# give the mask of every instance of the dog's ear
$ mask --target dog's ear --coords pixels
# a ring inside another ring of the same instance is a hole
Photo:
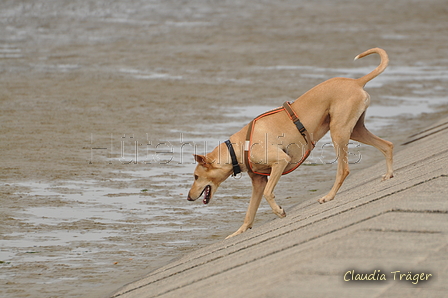
[[[207,161],[207,157],[206,156],[193,154],[194,158],[196,162],[204,167],[208,168],[210,165],[211,164]]]

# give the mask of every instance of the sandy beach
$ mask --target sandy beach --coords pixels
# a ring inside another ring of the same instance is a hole
[[[378,135],[393,142],[397,151],[409,135],[447,115],[448,57],[448,8],[444,0],[390,1],[218,1],[149,1],[139,0],[57,1],[39,0],[35,1],[1,1],[0,13],[0,297],[105,297],[111,290],[136,279],[182,255],[218,241],[235,231],[242,223],[250,194],[250,182],[247,175],[224,182],[210,205],[186,201],[195,165],[191,154],[210,151],[258,114],[299,96],[318,83],[335,76],[359,77],[374,69],[380,60],[373,55],[353,62],[356,55],[372,47],[381,47],[389,53],[390,67],[365,87],[373,101],[367,113],[366,126]],[[326,193],[332,185],[335,174],[334,155],[328,137],[320,142],[306,163],[294,172],[283,177],[276,191],[277,201],[287,210],[307,199]],[[350,147],[352,172],[383,161],[381,152],[354,142]],[[264,201],[257,215],[255,226],[276,218]]]

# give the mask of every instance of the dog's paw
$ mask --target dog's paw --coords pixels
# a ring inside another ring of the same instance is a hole
[[[382,181],[388,180],[394,177],[394,174],[392,173],[388,173],[382,176]]]
[[[233,237],[239,234],[236,234],[236,232],[226,237],[225,239],[228,239]]]
[[[226,239],[228,239],[243,233],[245,231],[238,230],[237,231],[230,235],[225,238]]]
[[[279,216],[283,218],[284,217],[286,217],[286,213],[284,209],[280,207],[281,213]]]
[[[330,201],[334,199],[334,197],[325,196],[317,200],[320,204],[322,204]]]
[[[252,227],[252,224],[250,225],[243,224],[237,231],[230,235],[225,238],[225,239],[229,239],[230,238],[238,235],[243,233],[249,229],[253,228]]]
[[[280,206],[278,206],[279,209],[274,211],[275,210],[273,210],[275,214],[279,217],[282,218],[286,217],[286,213],[284,209]]]

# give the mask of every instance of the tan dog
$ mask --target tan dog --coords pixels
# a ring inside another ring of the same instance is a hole
[[[206,156],[194,155],[198,164],[194,172],[195,180],[188,194],[188,200],[193,201],[204,195],[204,204],[208,203],[221,183],[234,173],[234,167],[231,161],[231,150],[235,151],[233,160],[242,171],[247,171],[252,181],[252,194],[243,225],[234,233],[226,238],[240,234],[251,228],[263,194],[274,213],[281,217],[286,217],[285,211],[275,203],[273,191],[282,174],[294,170],[308,155],[314,144],[330,130],[332,140],[338,159],[338,165],[336,177],[333,187],[328,194],[318,200],[321,204],[333,200],[338,190],[349,173],[348,158],[348,144],[350,139],[376,147],[385,155],[387,167],[383,180],[393,177],[392,161],[393,151],[393,144],[374,135],[365,128],[364,123],[365,112],[370,102],[370,95],[363,90],[364,85],[384,71],[388,64],[388,57],[385,51],[376,47],[357,56],[355,60],[374,53],[380,54],[381,63],[374,71],[358,79],[340,78],[334,78],[326,81],[316,86],[295,100],[290,106],[306,129],[306,133],[300,132],[286,111],[273,112],[249,124],[229,138],[233,148],[225,144],[221,144]]]

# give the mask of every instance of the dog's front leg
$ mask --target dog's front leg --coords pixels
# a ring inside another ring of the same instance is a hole
[[[267,182],[267,177],[249,172],[249,176],[251,177],[252,181],[252,194],[246,214],[243,225],[234,233],[225,238],[227,239],[242,233],[251,228],[254,221],[255,216],[260,204]]]
[[[275,202],[275,196],[273,192],[276,185],[281,177],[284,170],[291,160],[291,158],[284,152],[280,150],[278,153],[278,160],[272,164],[270,177],[266,186],[264,193],[264,195],[272,210],[277,216],[281,217],[285,217],[286,215],[285,211]]]

